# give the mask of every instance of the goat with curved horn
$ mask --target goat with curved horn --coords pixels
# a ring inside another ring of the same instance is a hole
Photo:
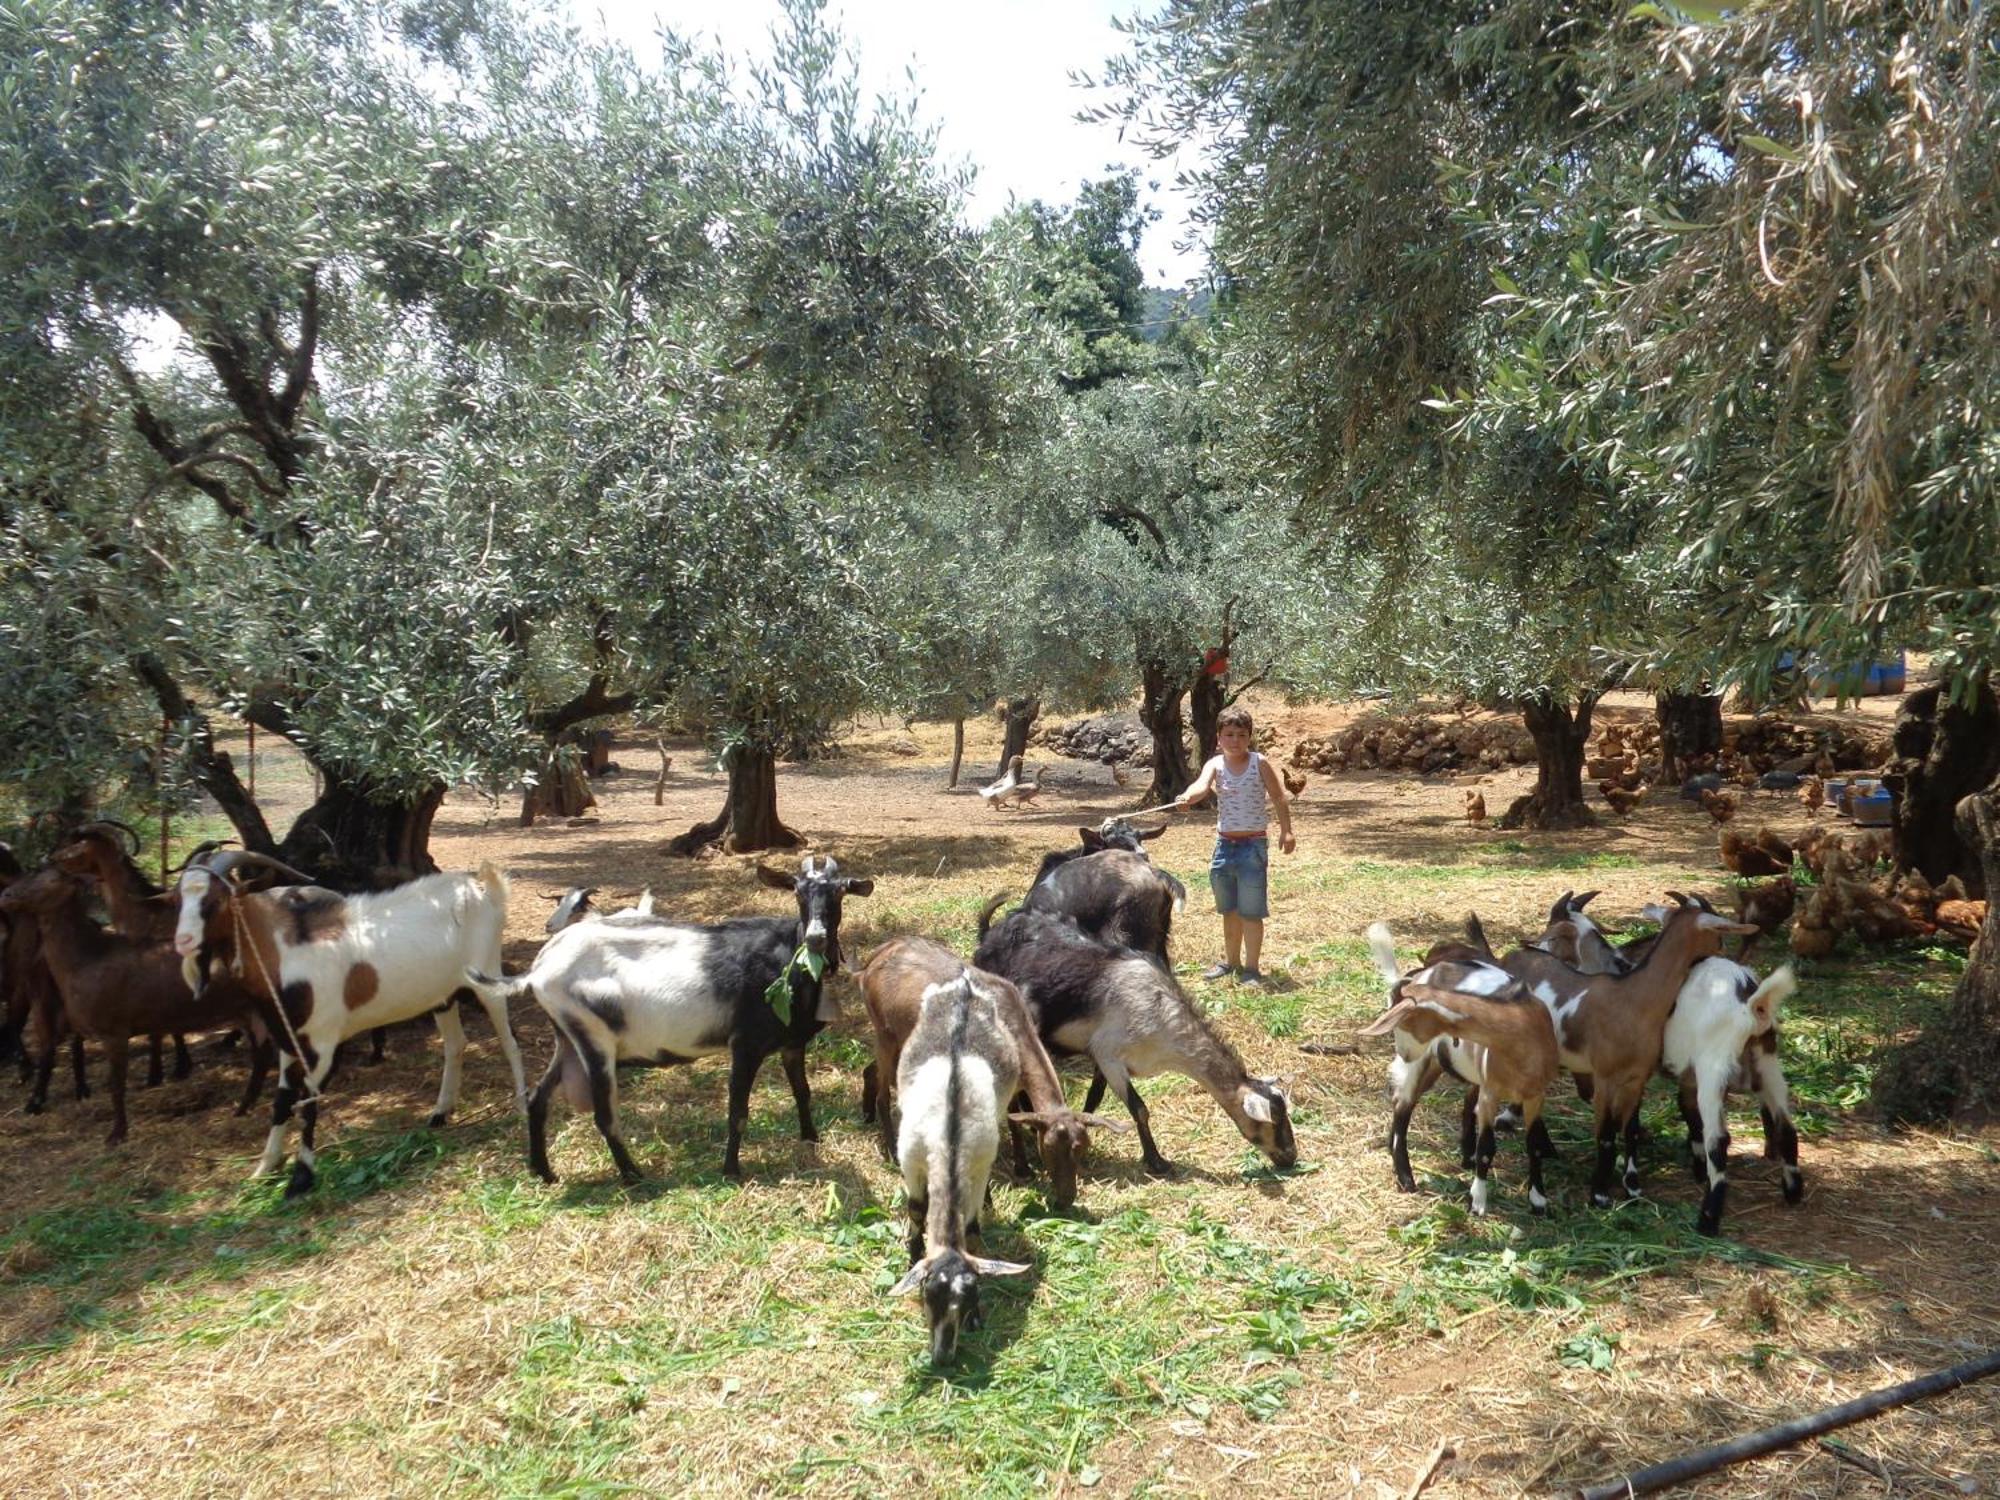
[[[250,865],[260,865],[288,878],[293,883],[303,885],[316,885],[317,879],[271,856],[254,851],[239,849],[224,849],[210,855],[202,864],[202,868],[217,876],[234,880],[237,869]]]
[[[109,818],[97,818],[83,825],[77,832],[81,834],[100,829],[114,830],[125,836],[130,846],[127,852],[131,857],[136,858],[142,850],[143,844],[140,834],[128,824],[120,820]]]
[[[235,843],[235,839],[223,839],[219,840],[205,840],[194,847],[183,860],[166,871],[168,875],[178,874],[197,862]]]

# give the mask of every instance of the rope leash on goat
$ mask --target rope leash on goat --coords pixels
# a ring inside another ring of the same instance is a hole
[[[299,1066],[301,1085],[307,1100],[317,1103],[322,1098],[320,1089],[312,1083],[304,1051],[283,1002],[280,990],[272,978],[259,950],[246,942],[248,936],[247,925],[241,906],[241,893],[231,887],[229,896],[240,974],[241,956],[247,946],[257,967],[259,976],[283,1025],[292,1049],[292,1056]],[[284,1070],[281,1065],[278,1085],[282,1088]]]

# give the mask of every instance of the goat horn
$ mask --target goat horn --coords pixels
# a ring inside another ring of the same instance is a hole
[[[137,831],[122,821],[109,818],[99,818],[91,821],[77,831],[82,834],[94,829],[110,829],[115,830],[129,838],[130,844],[129,853],[136,858],[142,847],[142,841]]]
[[[221,851],[211,856],[203,867],[211,873],[224,878],[232,878],[237,868],[252,864],[261,865],[289,877],[297,883],[309,885],[315,883],[315,878],[270,856],[253,851],[237,849]]]
[[[1100,1128],[1122,1134],[1129,1133],[1131,1128],[1126,1122],[1108,1118],[1089,1113],[1081,1113],[1079,1116],[1087,1127]]]
[[[166,873],[170,875],[180,873],[196,862],[204,859],[229,845],[236,843],[235,839],[203,840],[178,864],[170,868]]]

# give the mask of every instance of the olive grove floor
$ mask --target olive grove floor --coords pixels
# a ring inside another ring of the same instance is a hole
[[[926,1369],[919,1305],[885,1294],[902,1268],[899,1181],[854,1113],[865,1026],[856,1001],[810,1056],[822,1142],[801,1144],[778,1069],[759,1082],[740,1186],[720,1178],[724,1064],[625,1075],[624,1122],[649,1181],[622,1189],[589,1120],[560,1114],[554,1188],[529,1177],[497,1047],[475,1021],[461,1117],[443,1132],[423,1129],[438,1062],[429,1027],[396,1029],[385,1066],[344,1068],[322,1126],[322,1191],[299,1205],[247,1180],[264,1126],[228,1113],[241,1062],[204,1043],[194,1078],[137,1094],[130,1143],[107,1151],[103,1091],[29,1118],[10,1079],[0,1087],[0,1453],[9,1495],[1130,1494],[1402,1495],[1441,1442],[1452,1447],[1427,1496],[1551,1494],[1949,1364],[2000,1341],[2000,1133],[1887,1135],[1864,1109],[1874,1056],[1943,1002],[1961,960],[1946,949],[1848,950],[1807,965],[1785,1018],[1786,1061],[1801,1103],[1808,1199],[1788,1209],[1742,1111],[1726,1239],[1700,1239],[1666,1086],[1651,1095],[1647,1198],[1603,1214],[1585,1208],[1585,1118],[1562,1085],[1550,1219],[1527,1215],[1519,1146],[1503,1143],[1491,1218],[1468,1216],[1450,1091],[1426,1101],[1412,1137],[1423,1191],[1395,1193],[1384,1146],[1383,1045],[1353,1038],[1381,999],[1360,933],[1380,916],[1411,954],[1477,908],[1497,941],[1527,932],[1563,888],[1602,887],[1596,910],[1625,915],[1668,886],[1721,889],[1712,827],[1688,804],[1651,799],[1630,819],[1567,835],[1511,835],[1464,825],[1461,791],[1478,784],[1496,811],[1531,775],[1519,770],[1478,778],[1316,778],[1296,804],[1300,853],[1275,862],[1267,994],[1187,982],[1253,1067],[1291,1080],[1302,1165],[1271,1173],[1197,1086],[1171,1077],[1144,1086],[1174,1180],[1144,1178],[1130,1137],[1109,1137],[1086,1169],[1075,1211],[1049,1212],[1035,1183],[997,1187],[988,1246],[1036,1269],[990,1291],[988,1324],[944,1377]],[[914,930],[967,947],[985,895],[1020,890],[1040,853],[1133,799],[1098,766],[1056,761],[1036,810],[996,814],[942,777],[948,731],[919,727],[917,756],[893,753],[894,726],[859,731],[836,760],[780,771],[783,815],[877,890],[848,906],[847,952]],[[650,884],[665,911],[697,918],[786,907],[739,859],[667,860],[665,838],[720,807],[723,784],[694,745],[677,745],[664,806],[653,805],[654,751],[623,742],[595,824],[518,828],[506,807],[455,793],[438,819],[434,852],[448,868],[491,856],[514,873],[509,959],[530,958],[553,893],[588,881],[614,901]],[[1914,1496],[1991,1492],[2000,1481],[2000,1383],[1962,1392],[1715,1477],[1687,1493],[1832,1497],[1883,1490]],[[1176,938],[1184,974],[1211,958],[1206,818],[1178,823],[1155,848],[1197,897]],[[1285,745],[1343,712],[1262,704]],[[279,806],[310,791],[300,769],[266,753],[264,789]],[[550,1047],[547,1023],[530,1008],[515,1016],[533,1075]],[[1743,822],[1802,823],[1795,802],[1753,795]],[[973,725],[972,752],[990,770],[994,726]]]

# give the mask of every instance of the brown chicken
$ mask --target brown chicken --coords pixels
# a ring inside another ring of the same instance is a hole
[[[1738,954],[1739,960],[1761,938],[1774,932],[1793,916],[1796,906],[1797,890],[1789,875],[1782,875],[1763,885],[1737,889],[1736,896],[1740,921],[1755,925],[1759,930],[1758,935],[1746,940]]]
[[[1466,819],[1475,827],[1481,825],[1487,816],[1487,809],[1483,793],[1475,791],[1466,791],[1464,795]]]
[[[1599,784],[1599,790],[1605,801],[1620,816],[1629,815],[1641,802],[1649,789],[1643,784],[1628,791],[1611,781],[1607,780]]]
[[[1799,801],[1806,807],[1810,816],[1815,817],[1825,801],[1824,784],[1819,776],[1809,775],[1801,779],[1797,793]]]
[[[1289,769],[1281,770],[1281,780],[1287,791],[1294,800],[1302,794],[1308,784],[1308,778],[1303,774]]]
[[[1987,901],[1957,900],[1945,900],[1938,903],[1935,915],[1939,930],[1969,942],[1977,937],[1989,914]]]
[[[1129,773],[1122,763],[1113,761],[1110,767],[1110,773],[1114,784],[1120,788],[1128,788],[1131,780]]]
[[[1772,834],[1773,847],[1767,844],[1764,837],[1769,830],[1760,830],[1757,837],[1747,837],[1725,827],[1719,834],[1719,856],[1724,867],[1739,876],[1754,878],[1786,874],[1791,868],[1791,851]]]
[[[1705,789],[1701,792],[1700,801],[1703,810],[1719,825],[1725,824],[1733,818],[1737,809],[1737,799],[1731,795]]]

